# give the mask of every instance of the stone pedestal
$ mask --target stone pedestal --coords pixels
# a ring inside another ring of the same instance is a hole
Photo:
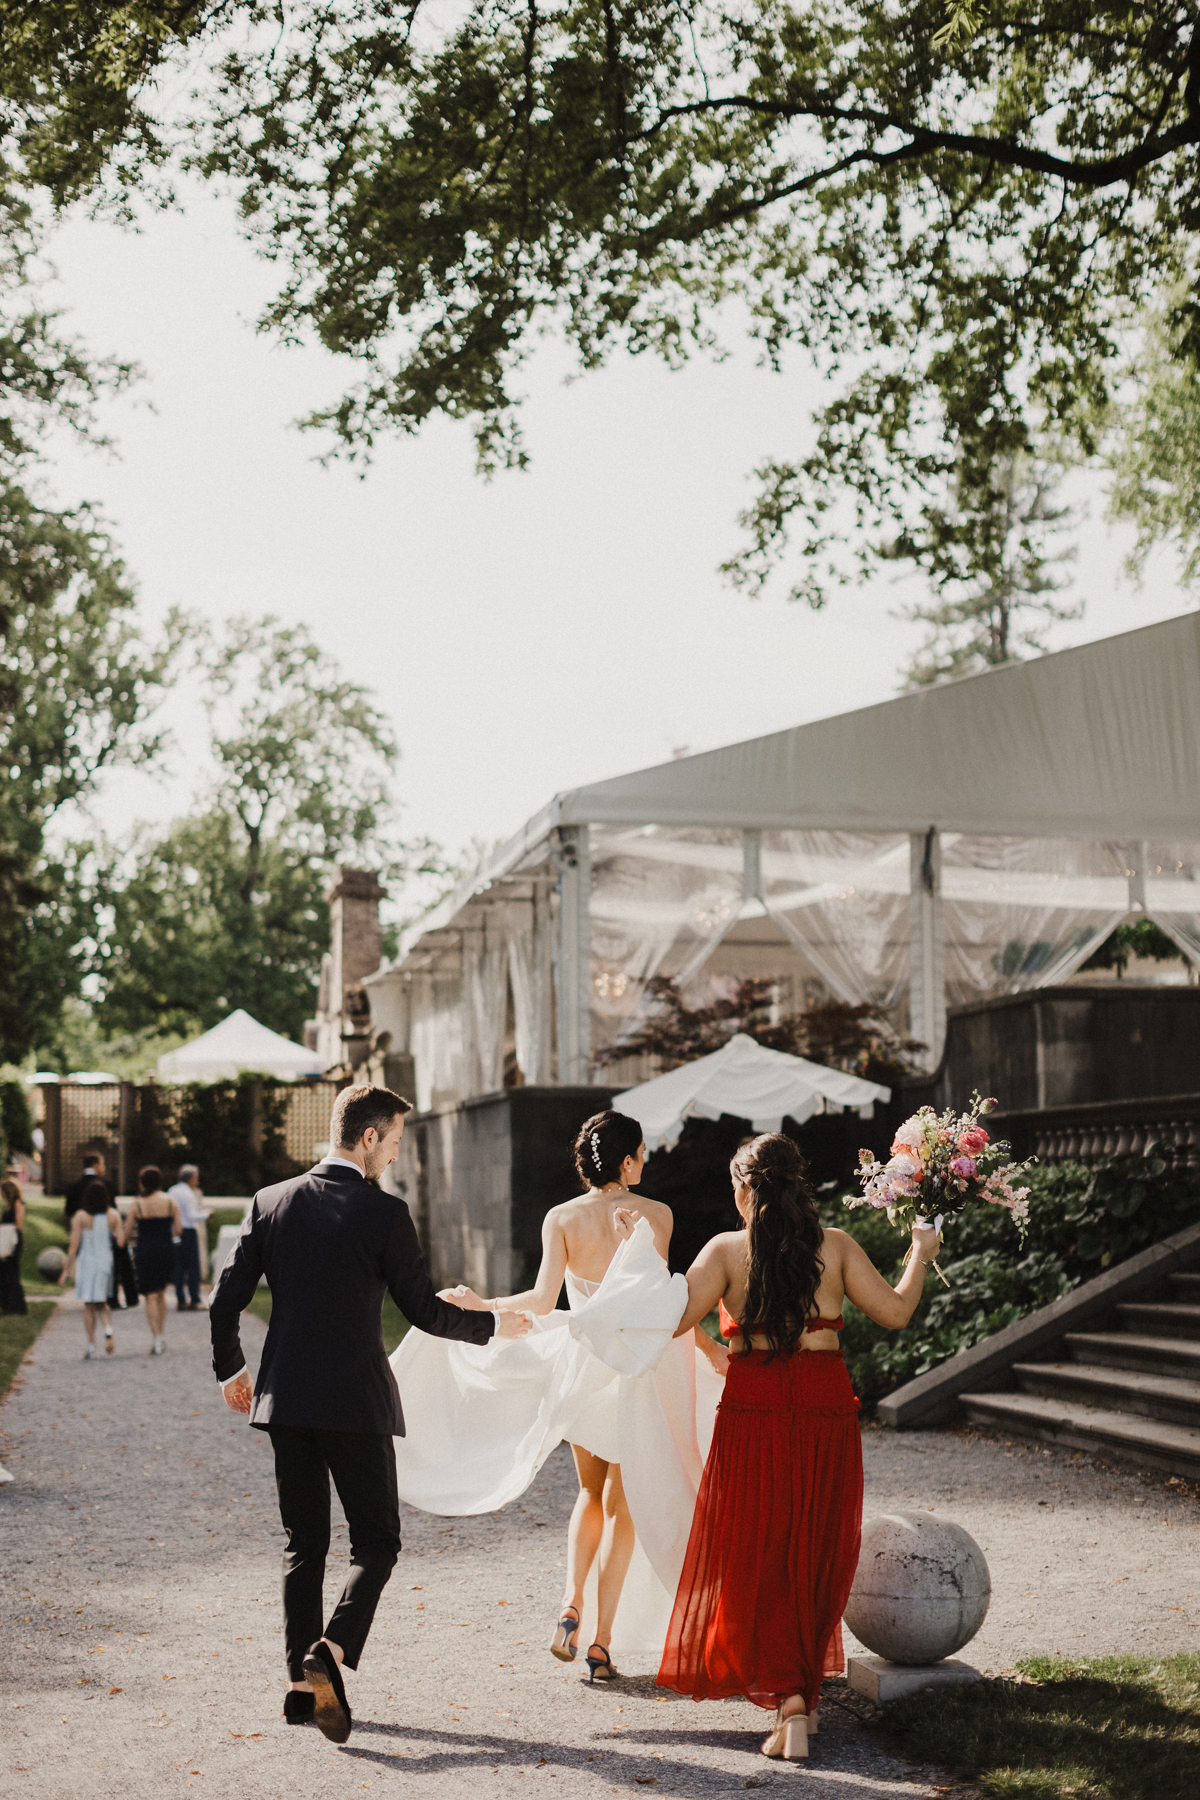
[[[982,1679],[978,1670],[956,1659],[948,1659],[924,1665],[898,1665],[873,1654],[848,1657],[846,1678],[850,1687],[878,1704],[885,1704],[918,1692],[977,1682]]]

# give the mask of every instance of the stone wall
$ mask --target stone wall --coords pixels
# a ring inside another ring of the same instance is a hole
[[[537,1088],[523,1087],[504,1090],[460,1105],[409,1115],[391,1184],[411,1209],[437,1287],[465,1281],[481,1294],[516,1292],[534,1280],[540,1258],[542,1220],[549,1207],[582,1191],[571,1157],[571,1145],[582,1121],[610,1103],[612,1089],[587,1087]]]
[[[956,1008],[949,1015],[945,1053],[931,1084],[931,1101],[939,1108],[966,1105],[973,1089],[997,1096],[1004,1111],[1023,1111],[1200,1091],[1200,988],[1136,986],[1110,983],[1093,987],[1071,984]]]

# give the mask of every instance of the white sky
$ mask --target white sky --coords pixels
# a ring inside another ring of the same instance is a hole
[[[841,594],[819,615],[774,598],[751,601],[727,587],[716,568],[738,543],[735,515],[752,494],[751,469],[763,458],[799,450],[819,384],[801,368],[781,377],[755,369],[751,351],[672,374],[650,358],[619,357],[607,371],[565,384],[563,354],[550,345],[527,372],[524,420],[533,471],[480,481],[468,428],[438,421],[417,438],[384,446],[364,479],[347,467],[320,468],[317,438],[292,429],[291,420],[341,392],[339,368],[319,349],[283,351],[251,328],[274,277],[237,235],[231,207],[204,193],[183,213],[149,215],[139,236],[109,224],[70,221],[52,245],[70,325],[96,350],[139,360],[149,377],[135,397],[106,405],[103,422],[119,442],[119,461],[56,440],[48,474],[62,499],[92,498],[104,507],[139,585],[149,626],[176,603],[218,618],[248,610],[306,622],[352,677],[374,688],[403,745],[400,786],[405,828],[457,846],[505,836],[558,790],[668,758],[680,744],[698,750],[891,696],[922,629],[890,617],[902,594],[891,582]],[[1089,602],[1083,621],[1060,630],[1057,648],[1170,616],[1187,606],[1162,558],[1142,593],[1121,579],[1125,536],[1109,534],[1096,508],[1083,533],[1075,590]],[[183,811],[197,782],[195,711],[185,691],[168,704],[180,743],[169,779],[115,776],[94,811],[109,831]]]

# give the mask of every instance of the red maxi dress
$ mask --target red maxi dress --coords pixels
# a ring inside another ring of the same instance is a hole
[[[787,1696],[801,1694],[810,1712],[818,1701],[823,1676],[844,1671],[841,1620],[858,1563],[863,1486],[858,1410],[840,1350],[798,1350],[781,1356],[754,1350],[731,1357],[657,1682],[699,1700],[739,1695],[772,1710]],[[805,1330],[842,1328],[839,1320],[809,1320]],[[727,1337],[739,1329],[721,1305],[721,1326]]]

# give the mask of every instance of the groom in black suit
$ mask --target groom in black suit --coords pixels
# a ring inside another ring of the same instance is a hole
[[[434,1292],[406,1204],[373,1184],[396,1156],[410,1103],[386,1088],[361,1086],[343,1090],[335,1101],[329,1134],[335,1151],[307,1174],[258,1192],[210,1300],[214,1371],[228,1405],[271,1436],[285,1546],[283,1569],[285,1647],[290,1683],[283,1716],[296,1724],[312,1718],[334,1742],[345,1742],[352,1724],[340,1670],[356,1668],[379,1600],[401,1548],[394,1440],[406,1432],[399,1394],[384,1348],[380,1316],[386,1288],[411,1326],[438,1336],[482,1344],[495,1335],[519,1338],[531,1328],[524,1314],[468,1311],[439,1299]],[[331,1474],[350,1529],[351,1570],[328,1623],[322,1629],[322,1585],[329,1542]],[[272,1315],[256,1384],[251,1385],[240,1344],[239,1320],[264,1273],[272,1293]]]

